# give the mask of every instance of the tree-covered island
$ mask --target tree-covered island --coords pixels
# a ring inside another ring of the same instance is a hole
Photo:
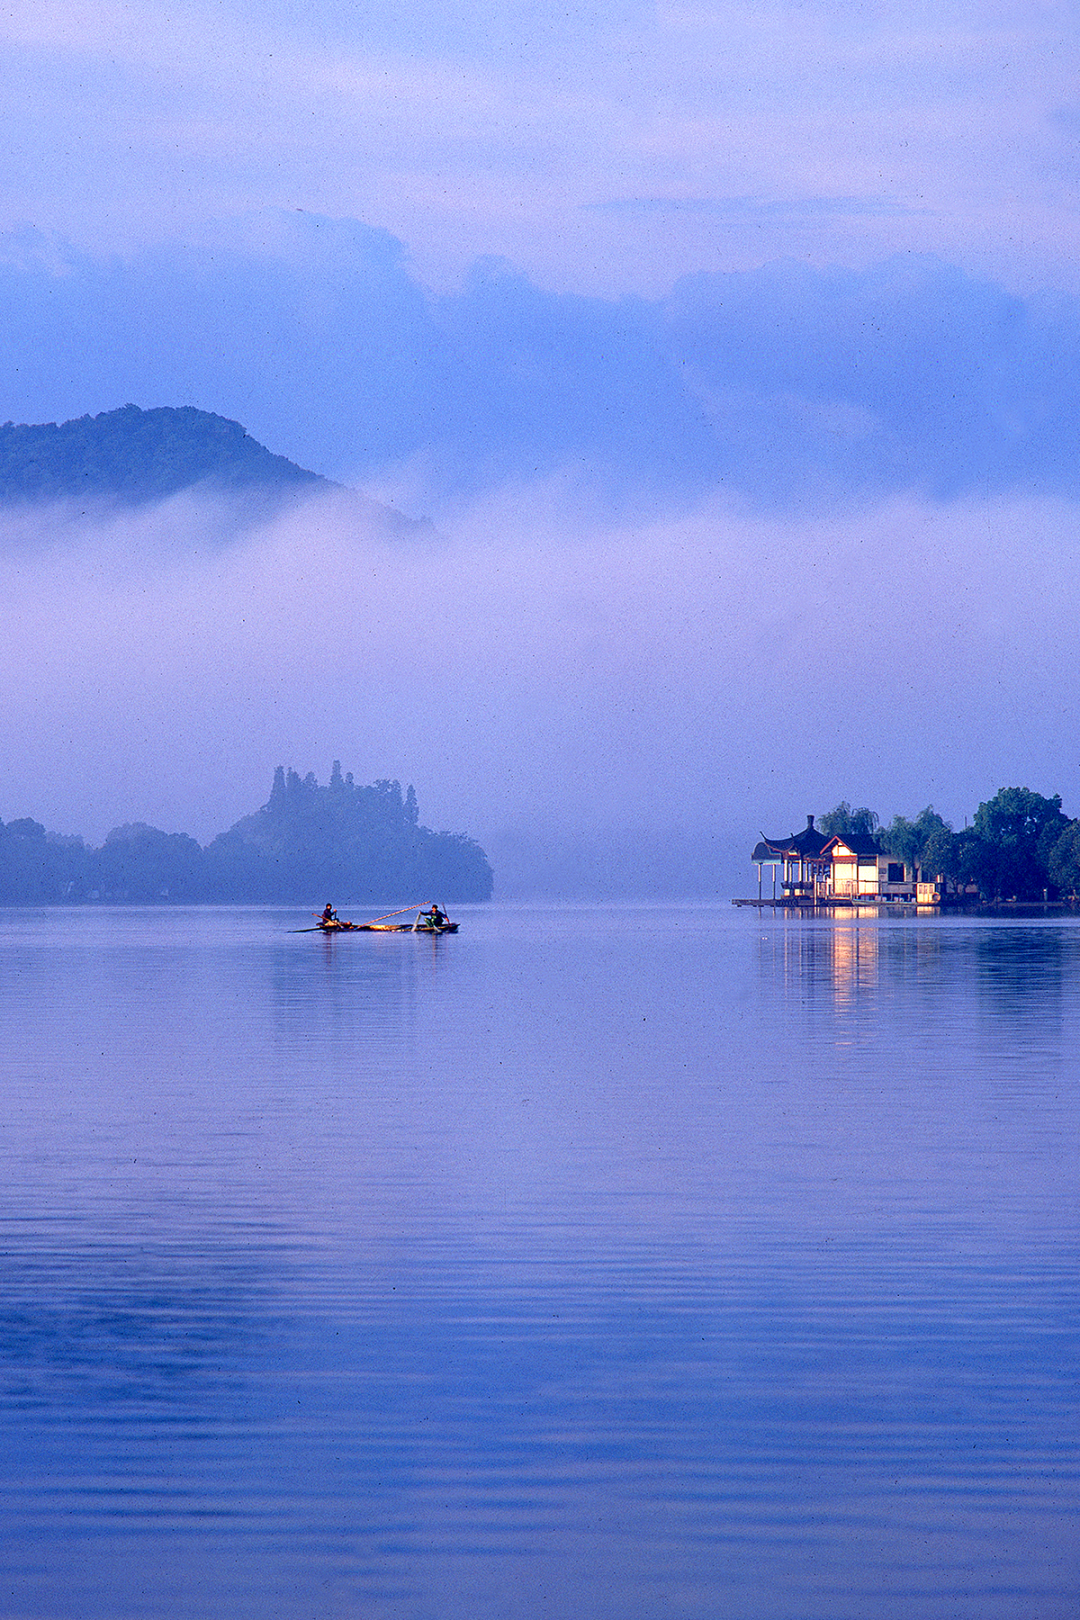
[[[0,903],[27,904],[99,902],[124,903],[321,904],[328,894],[346,902],[427,901],[435,896],[448,902],[489,900],[493,889],[492,871],[482,848],[467,835],[433,831],[421,825],[415,790],[385,779],[361,787],[335,761],[328,785],[320,786],[312,772],[302,779],[294,770],[277,767],[268,803],[204,846],[184,833],[168,833],[139,822],[115,828],[98,849],[79,838],[51,833],[28,817],[0,824]]]
[[[867,807],[854,808],[845,800],[817,820],[817,831],[828,838],[840,837],[893,858],[906,883],[933,882],[946,897],[997,900],[1036,900],[1080,897],[1080,819],[1070,819],[1063,813],[1061,796],[1045,797],[1025,787],[1008,787],[979,805],[970,825],[957,832],[929,805],[912,819],[897,814],[887,826]]]

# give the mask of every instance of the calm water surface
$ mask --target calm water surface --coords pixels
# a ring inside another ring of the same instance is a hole
[[[718,907],[485,909],[464,912],[458,937],[309,935],[296,912],[264,910],[0,910],[0,1404],[0,1611],[7,1620],[866,1620],[1071,1620],[1080,1610],[1077,1280],[1080,922],[1072,919],[789,919]]]

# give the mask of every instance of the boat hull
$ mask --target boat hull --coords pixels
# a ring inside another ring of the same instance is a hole
[[[320,924],[310,931],[317,931],[329,934],[348,932],[382,932],[436,934],[457,933],[459,924],[451,923],[437,928],[418,926],[411,924],[356,924],[344,922],[337,922],[324,925]]]

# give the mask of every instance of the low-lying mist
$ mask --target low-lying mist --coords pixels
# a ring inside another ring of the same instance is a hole
[[[362,782],[387,777],[415,784],[424,824],[477,837],[493,860],[498,894],[724,895],[750,891],[749,852],[759,833],[784,835],[844,797],[889,817],[932,804],[958,825],[1003,784],[1063,794],[1067,813],[1079,811],[1075,659],[1080,586],[1075,508],[1061,501],[891,503],[838,519],[770,520],[710,507],[666,521],[619,526],[584,517],[551,486],[497,491],[433,531],[388,530],[336,494],[241,529],[205,495],[134,512],[21,511],[0,517],[0,579],[9,611],[0,665],[3,683],[1,819],[28,816],[97,842],[115,825],[138,820],[207,840],[265,801],[277,763],[326,779],[335,757]]]

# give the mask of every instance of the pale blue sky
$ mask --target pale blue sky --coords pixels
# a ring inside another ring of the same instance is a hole
[[[1024,0],[960,4],[754,1],[568,7],[543,3],[310,4],[297,11],[275,0],[64,3],[10,0],[2,7],[0,229],[31,223],[100,253],[190,236],[205,220],[272,207],[361,219],[402,239],[423,281],[447,287],[477,255],[504,255],[550,289],[658,293],[685,271],[750,267],[788,253],[809,264],[865,264],[896,251],[929,251],[1020,291],[1042,283],[1080,289],[1077,201],[1080,63],[1075,5]]]

